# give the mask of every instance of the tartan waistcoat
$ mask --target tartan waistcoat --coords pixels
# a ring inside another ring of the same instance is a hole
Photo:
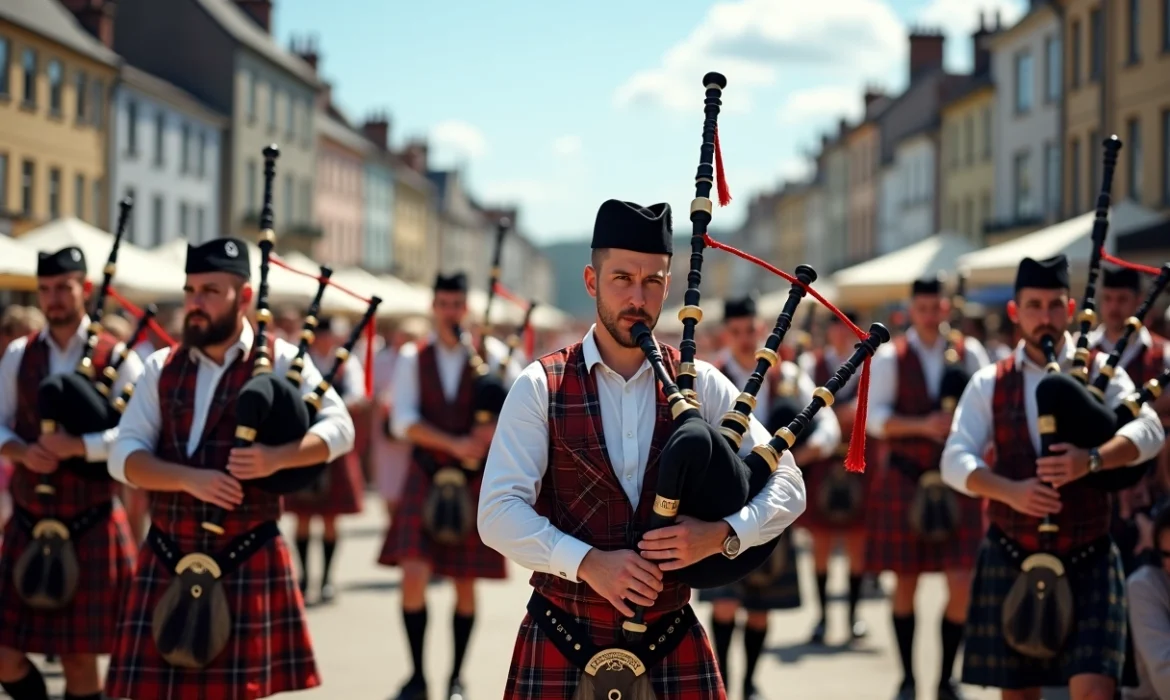
[[[247,357],[238,356],[221,376],[214,389],[202,435],[194,452],[188,456],[187,447],[193,423],[199,362],[181,345],[172,351],[166,359],[160,373],[158,388],[161,424],[156,452],[157,458],[195,468],[225,471],[230,452],[235,442],[237,396],[251,375],[253,367],[251,352]],[[185,536],[203,536],[199,525],[217,508],[183,492],[151,492],[151,522],[180,541]],[[227,513],[223,521],[225,534],[217,539],[221,547],[232,537],[245,532],[266,521],[278,520],[281,515],[281,497],[250,486],[246,480],[243,485],[243,502]]]
[[[1037,455],[1033,446],[1025,413],[1023,373],[1017,368],[1014,354],[996,363],[996,383],[993,391],[994,439],[996,457],[993,467],[995,473],[1012,480],[1024,480],[1035,476]],[[1111,508],[1108,494],[1090,486],[1083,480],[1077,480],[1060,489],[1062,510],[1051,518],[1059,528],[1053,547],[1056,552],[1065,552],[1106,535],[1110,526]],[[1042,519],[1020,513],[1002,502],[989,499],[988,518],[1025,549],[1040,550],[1038,528]]]
[[[14,431],[28,446],[36,443],[40,435],[40,419],[37,396],[40,384],[50,373],[50,354],[49,341],[37,332],[26,336],[27,344],[22,354],[16,384],[17,398]],[[110,500],[118,489],[117,483],[110,479],[105,482],[86,480],[67,470],[59,469],[47,478],[56,490],[51,507],[52,512],[61,517],[69,517],[97,504]],[[14,503],[38,516],[46,514],[46,508],[34,492],[41,476],[18,464],[11,478],[10,489]],[[93,355],[95,377],[99,376],[109,363],[117,344],[116,338],[107,332],[100,332]],[[91,463],[90,468],[105,471],[105,462]]]
[[[901,336],[894,341],[897,363],[897,387],[893,414],[904,416],[926,416],[938,409],[936,399],[932,399],[927,389],[927,384],[920,358],[905,336]],[[888,438],[890,454],[899,456],[922,472],[938,469],[944,446],[927,438],[917,437]],[[961,362],[965,360],[965,347],[961,344],[956,347]]]
[[[470,364],[464,365],[455,401],[449,403],[444,393],[434,343],[429,343],[418,351],[419,412],[423,421],[448,434],[459,436],[469,435],[474,424],[474,381]],[[438,467],[451,466],[456,467],[460,466],[459,460],[445,452],[426,450],[432,457]]]
[[[636,512],[620,485],[607,451],[596,382],[585,361],[582,347],[579,343],[540,358],[548,383],[549,458],[546,476],[535,504],[536,511],[549,519],[557,529],[603,551],[635,549],[651,514],[658,477],[658,457],[672,431],[673,422],[666,399],[655,380],[657,417]],[[557,575],[535,572],[529,582],[538,592],[572,614],[585,615],[591,605],[612,606],[583,582],[573,583]],[[680,584],[667,581],[650,612],[677,610],[690,600],[690,589]],[[660,343],[667,373],[674,379],[679,361],[679,350]]]

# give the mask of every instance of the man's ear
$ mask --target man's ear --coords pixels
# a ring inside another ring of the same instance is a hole
[[[1019,320],[1019,310],[1016,301],[1013,299],[1007,302],[1006,308],[1009,319],[1014,323],[1018,324]]]
[[[597,296],[597,272],[592,265],[586,265],[583,272],[583,278],[586,290],[591,297],[596,298]]]
[[[1077,305],[1075,298],[1070,297],[1068,301],[1068,313],[1070,317],[1075,317],[1076,313]]]

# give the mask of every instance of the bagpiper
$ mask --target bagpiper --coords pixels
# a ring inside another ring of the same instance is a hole
[[[937,493],[946,491],[938,472],[943,446],[950,432],[953,407],[944,405],[944,399],[957,400],[964,385],[947,388],[948,364],[968,376],[990,362],[978,340],[962,335],[957,343],[943,325],[950,304],[943,298],[941,279],[917,279],[911,286],[908,313],[912,326],[892,343],[880,348],[873,359],[868,404],[867,435],[884,441],[886,462],[877,469],[871,484],[867,521],[866,569],[875,574],[890,570],[897,577],[892,597],[893,627],[904,674],[896,698],[909,700],[915,697],[916,677],[913,669],[912,652],[916,623],[914,604],[919,574],[934,572],[946,573],[949,595],[941,626],[941,669],[937,687],[939,700],[962,697],[953,677],[953,665],[962,641],[973,564],[981,532],[980,503],[966,496],[956,497],[953,510],[940,519],[922,518],[923,510],[931,507]]]
[[[111,444],[119,432],[117,427],[101,433],[70,435],[64,432],[42,434],[38,397],[39,386],[48,376],[75,372],[89,343],[93,343],[93,375],[100,376],[124,347],[98,326],[85,309],[93,291],[83,251],[71,246],[52,253],[39,252],[36,272],[38,305],[48,324],[42,331],[12,340],[0,361],[0,453],[15,465],[10,487],[15,512],[4,528],[0,560],[0,685],[15,700],[48,700],[44,677],[25,654],[34,653],[59,656],[64,674],[66,698],[73,700],[99,700],[104,686],[98,667],[98,656],[114,650],[113,628],[132,575],[136,548],[125,510],[117,497],[119,484],[104,477]],[[22,599],[15,581],[18,562],[33,540],[39,524],[49,519],[67,525],[76,559],[75,593],[64,607],[49,609]],[[121,362],[114,386],[118,390],[139,380],[143,370],[142,361],[130,351]],[[83,459],[91,475],[60,467],[63,460]]]

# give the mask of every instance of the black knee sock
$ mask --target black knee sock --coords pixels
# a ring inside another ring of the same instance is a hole
[[[955,659],[964,634],[964,624],[949,620],[944,617],[941,626],[942,652],[942,667],[940,677],[940,684],[944,684],[952,679]]]
[[[827,572],[816,572],[816,587],[818,599],[820,607],[820,621],[825,622],[827,615],[827,582],[828,576]]]
[[[48,700],[47,689],[43,677],[37,667],[30,663],[30,670],[23,678],[17,681],[0,683],[1,687],[15,700]]]
[[[721,622],[713,620],[711,625],[712,631],[712,635],[717,659],[722,677],[726,686],[728,682],[728,678],[727,659],[732,635],[734,631],[735,625],[734,621],[728,622]]]
[[[474,612],[470,615],[462,615],[456,612],[453,619],[454,645],[454,660],[451,680],[459,679],[466,650],[468,646],[475,618]]]
[[[64,700],[103,700],[102,692],[98,692],[90,695],[75,695],[68,692],[65,693]]]
[[[898,647],[903,667],[904,681],[914,682],[912,656],[913,640],[915,628],[915,617],[912,612],[910,615],[899,616],[895,614],[892,619]]]
[[[295,542],[300,565],[300,577],[299,582],[303,592],[307,586],[308,568],[308,550],[310,541],[308,537],[305,538],[297,538]]]
[[[330,576],[331,566],[336,548],[337,540],[323,540],[323,562],[322,585],[328,584],[330,580]]]
[[[756,665],[763,648],[767,633],[767,628],[759,629],[745,626],[743,633],[744,646],[746,659],[744,681],[745,690],[754,687],[753,680]]]
[[[849,618],[851,622],[856,621],[856,610],[861,595],[863,582],[863,576],[858,574],[851,574],[849,578]]]
[[[427,609],[424,607],[417,611],[408,611],[404,610],[403,615],[404,623],[411,651],[413,666],[413,673],[412,680],[422,680],[424,676],[423,656],[425,631],[427,623]]]

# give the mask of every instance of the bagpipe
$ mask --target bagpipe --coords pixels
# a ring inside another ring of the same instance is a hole
[[[48,435],[62,430],[72,436],[100,433],[117,426],[134,389],[133,383],[127,383],[119,390],[115,385],[122,366],[138,343],[144,339],[149,328],[169,342],[169,338],[154,319],[158,309],[152,305],[140,310],[118,294],[112,285],[117,266],[117,255],[134,202],[129,197],[120,201],[119,219],[111,250],[103,271],[103,277],[86,332],[86,342],[81,360],[73,372],[50,375],[39,384],[36,398],[41,434]],[[86,510],[68,521],[50,514],[31,524],[31,541],[14,566],[14,583],[21,599],[30,607],[49,610],[62,608],[71,602],[76,592],[80,572],[74,542],[87,530],[108,515],[108,508]],[[103,330],[102,323],[107,297],[114,297],[127,312],[139,320],[129,342],[115,344],[105,358],[96,357]],[[95,484],[99,488],[106,487],[111,478],[104,462],[96,463],[79,457],[60,460],[58,468]],[[49,513],[56,493],[53,474],[41,474],[34,490]]]
[[[324,398],[365,331],[367,360],[373,348],[372,320],[381,301],[378,297],[365,298],[332,282],[327,266],[316,275],[297,270],[274,255],[272,191],[279,149],[273,144],[262,149],[265,162],[263,206],[260,219],[260,280],[256,300],[255,343],[250,357],[252,374],[236,396],[234,448],[262,445],[277,446],[301,441],[314,423]],[[201,669],[220,654],[232,636],[232,613],[221,581],[269,539],[280,534],[274,523],[267,523],[231,541],[216,555],[200,552],[186,554],[172,567],[175,575],[153,612],[152,635],[162,657],[173,666]],[[319,285],[304,322],[296,356],[283,376],[275,374],[275,340],[270,342],[267,329],[273,318],[268,304],[269,290],[268,278],[271,265],[317,280]],[[309,360],[306,355],[317,329],[317,315],[325,289],[332,286],[366,303],[368,307],[342,347],[338,348],[332,365],[313,389],[302,394],[303,374]],[[326,463],[281,469],[266,477],[241,482],[269,494],[286,495],[309,487],[328,468]],[[226,512],[216,505],[200,527],[215,537],[223,535]],[[366,372],[366,395],[372,394],[372,373]]]

